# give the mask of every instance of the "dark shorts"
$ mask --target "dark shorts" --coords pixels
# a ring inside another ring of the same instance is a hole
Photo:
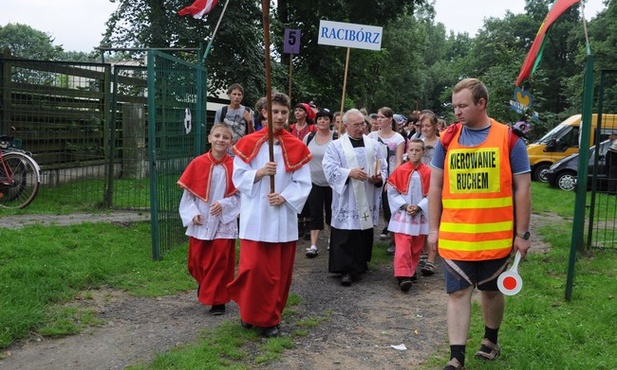
[[[472,285],[477,287],[480,291],[498,291],[497,282],[497,278],[508,266],[510,257],[508,256],[501,259],[480,261],[466,261],[444,260],[445,271],[446,289],[447,293],[451,293],[457,291],[465,289]]]

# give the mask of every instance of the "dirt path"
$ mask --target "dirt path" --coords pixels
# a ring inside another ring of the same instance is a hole
[[[14,229],[21,228],[28,225],[55,226],[65,226],[83,223],[92,222],[119,223],[129,222],[150,221],[150,212],[114,212],[112,213],[98,213],[94,214],[84,213],[78,213],[66,215],[56,215],[42,214],[32,215],[4,216],[0,218],[0,228],[5,228]]]
[[[322,315],[326,312],[331,312],[330,319],[311,331],[307,337],[297,339],[295,348],[286,352],[282,359],[268,368],[276,369],[407,369],[425,361],[435,346],[441,347],[445,340],[445,307],[446,295],[443,291],[443,281],[441,267],[435,276],[420,279],[409,293],[403,293],[398,288],[390,265],[379,266],[365,275],[361,281],[349,288],[340,287],[339,280],[327,274],[327,257],[319,261],[301,259],[297,260],[294,288],[302,293],[304,314]],[[408,350],[400,351],[390,346],[404,344]]]
[[[299,313],[281,324],[283,335],[289,335],[296,326],[296,320],[309,317],[326,319],[318,326],[310,329],[307,336],[294,338],[295,348],[285,352],[279,360],[265,367],[271,369],[406,369],[426,361],[435,353],[435,348],[444,348],[446,342],[445,315],[446,295],[443,290],[441,264],[436,275],[424,278],[406,294],[399,290],[393,277],[391,264],[378,266],[363,276],[362,280],[349,288],[340,287],[338,280],[327,272],[327,252],[324,247],[316,259],[305,259],[304,252],[308,242],[301,241],[298,246],[292,291],[301,297],[301,304],[294,309]],[[133,297],[122,292],[103,289],[89,293],[94,299],[78,299],[70,304],[91,308],[107,323],[101,327],[91,328],[78,335],[58,339],[34,338],[3,350],[0,368],[4,370],[21,369],[121,369],[129,365],[149,362],[155,353],[162,352],[180,344],[194,342],[202,329],[216,326],[226,319],[238,322],[237,306],[230,304],[226,316],[214,317],[207,314],[207,308],[197,303],[193,291],[181,294],[156,298]],[[93,220],[93,215],[74,215],[66,217],[55,216],[51,224],[62,225]],[[145,219],[145,215],[105,215],[103,222],[131,222]],[[30,222],[24,216],[4,217],[0,220],[1,228],[10,225],[24,225]],[[546,246],[540,241],[535,241],[536,250],[545,250]],[[400,351],[390,346],[404,344],[408,350]],[[47,224],[44,219],[30,221]]]

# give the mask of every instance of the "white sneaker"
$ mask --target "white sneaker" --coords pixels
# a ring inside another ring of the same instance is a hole
[[[388,232],[387,228],[384,228],[381,232],[381,234],[379,236],[380,240],[384,240],[388,238]]]
[[[313,258],[318,256],[318,250],[317,246],[313,245],[311,247],[306,249],[306,253],[305,254],[307,258]]]
[[[388,247],[386,252],[388,256],[389,255],[394,255],[395,253],[395,244],[392,242],[391,242]]]

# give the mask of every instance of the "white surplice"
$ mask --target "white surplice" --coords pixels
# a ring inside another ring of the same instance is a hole
[[[267,142],[262,144],[257,154],[250,163],[246,163],[236,156],[234,160],[234,169],[232,179],[235,186],[241,194],[241,208],[239,238],[270,243],[296,241],[298,237],[298,229],[297,214],[301,212],[312,187],[309,166],[305,165],[296,171],[286,172],[280,145],[274,145],[274,160],[277,164],[275,179],[275,192],[283,196],[286,201],[282,206],[269,206],[267,196],[270,192],[270,176],[266,176],[254,183],[256,172],[269,161],[269,147]]]
[[[414,236],[421,235],[427,235],[429,231],[428,220],[428,199],[422,195],[422,183],[420,175],[418,171],[413,171],[409,184],[409,188],[406,194],[402,194],[392,186],[387,186],[387,195],[392,216],[391,217],[388,226],[388,230],[392,232]],[[413,216],[407,214],[406,210],[399,209],[405,204],[418,205],[422,211]]]
[[[226,171],[223,165],[215,165],[213,169],[210,180],[211,184],[207,203],[199,199],[186,190],[184,190],[179,207],[179,211],[183,226],[187,227],[186,235],[201,240],[228,239],[236,239],[238,235],[237,219],[240,212],[240,197],[238,193],[226,198],[224,196],[227,182],[226,175]],[[210,215],[210,206],[216,202],[220,203],[222,207],[222,214],[217,216]],[[204,217],[204,222],[201,226],[193,224],[193,217],[200,214]],[[206,188],[206,183],[202,185]]]
[[[387,165],[382,151],[378,142],[363,135],[364,147],[351,148],[350,137],[346,133],[341,138],[330,143],[326,151],[323,162],[324,172],[329,183],[333,190],[331,227],[347,230],[364,230],[374,227],[379,222],[379,206],[381,199],[382,188],[376,186],[368,181],[360,181],[349,178],[349,174],[353,168],[362,167],[368,174],[375,174],[377,166],[384,182],[387,174]],[[363,210],[359,209],[363,203],[369,208]],[[370,220],[370,227],[366,224],[364,220]]]

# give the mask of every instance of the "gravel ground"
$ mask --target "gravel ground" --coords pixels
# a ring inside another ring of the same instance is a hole
[[[391,264],[374,267],[350,288],[340,287],[339,280],[327,272],[328,253],[323,247],[316,259],[308,259],[303,255],[308,242],[300,241],[298,245],[292,291],[301,297],[301,304],[293,309],[298,312],[280,325],[283,335],[290,335],[297,326],[297,321],[309,317],[324,319],[320,325],[310,328],[308,335],[294,338],[295,348],[287,351],[276,362],[260,367],[271,369],[407,369],[420,364],[447,347],[445,312],[446,295],[443,289],[443,273],[439,262],[437,274],[431,277],[422,277],[409,293],[401,293],[393,277]],[[196,300],[194,291],[175,295],[155,298],[134,297],[120,291],[102,289],[89,292],[93,299],[77,299],[70,304],[94,309],[98,316],[107,323],[102,326],[90,328],[78,335],[57,339],[34,337],[3,350],[0,368],[4,370],[19,369],[121,369],[127,366],[150,361],[155,353],[170,349],[179,344],[194,342],[203,328],[211,328],[226,320],[239,323],[237,306],[230,304],[226,315],[214,317],[206,313],[209,307],[201,306]],[[31,223],[63,225],[94,221],[97,216],[105,216],[100,222],[130,222],[147,220],[147,215],[121,214],[56,216],[46,221],[44,216],[31,219],[25,216],[2,217],[0,227],[19,227]],[[541,241],[534,242],[540,251],[547,248]],[[392,345],[404,344],[407,350],[395,350]],[[325,245],[325,240],[321,240],[320,245]]]

